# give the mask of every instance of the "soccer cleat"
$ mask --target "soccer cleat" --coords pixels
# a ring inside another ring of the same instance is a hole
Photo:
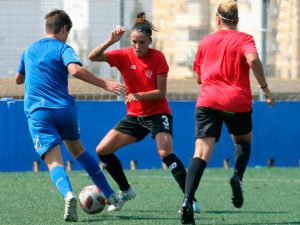
[[[121,197],[121,196],[115,193],[111,194],[109,198],[106,199],[107,204],[110,205],[108,208],[108,211],[116,211],[120,209],[121,209],[124,204],[124,202]],[[113,209],[115,210],[110,210],[111,206]]]
[[[196,201],[193,201],[193,209],[194,213],[198,213],[196,214],[200,213],[201,207],[200,203]]]
[[[241,208],[243,204],[243,194],[242,183],[238,176],[238,175],[235,174],[231,177],[230,182],[230,183],[232,191],[232,202],[235,208]]]
[[[78,218],[77,215],[77,200],[73,193],[71,192],[69,192],[65,198],[65,205],[64,220],[67,222],[76,222]]]
[[[120,191],[120,196],[122,200],[122,207],[124,203],[136,197],[136,193],[133,187],[129,186],[131,187],[126,191]],[[115,211],[119,210],[121,207],[118,207],[113,204],[108,207],[108,212]]]
[[[195,225],[194,215],[193,208],[193,202],[188,200],[186,197],[183,202],[182,208],[181,211],[181,223],[184,224]]]
[[[195,213],[199,214],[201,210],[201,206],[200,203],[194,200],[193,203],[193,209],[194,213]],[[178,212],[178,214],[181,214],[181,209],[179,209]]]

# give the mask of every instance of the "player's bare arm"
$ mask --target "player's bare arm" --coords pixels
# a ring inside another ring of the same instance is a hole
[[[200,74],[196,74],[196,80],[198,84],[201,84],[201,78]]]
[[[71,75],[83,81],[99,87],[104,89],[105,90],[117,94],[115,95],[125,94],[126,92],[126,87],[116,82],[102,79],[96,76],[84,68],[79,65],[74,63],[70,63],[68,66],[68,70]]]
[[[16,79],[16,84],[19,85],[24,83],[25,79],[25,75],[18,72],[17,72],[16,77],[15,81]]]
[[[89,53],[88,58],[92,61],[107,62],[107,58],[105,54],[105,51],[107,48],[115,43],[120,40],[125,32],[125,30],[123,27],[117,26],[110,34],[109,38],[106,41],[95,48]]]
[[[275,100],[268,86],[266,79],[264,75],[264,72],[262,64],[258,56],[258,54],[254,53],[250,53],[246,55],[247,63],[248,63],[255,76],[256,79],[259,85],[259,86],[263,92],[267,102],[270,106],[274,106],[275,102]]]
[[[125,97],[125,103],[135,101],[144,101],[153,100],[164,99],[166,96],[167,78],[167,76],[158,75],[156,79],[157,79],[156,81],[157,89],[151,91],[145,92],[131,93]]]

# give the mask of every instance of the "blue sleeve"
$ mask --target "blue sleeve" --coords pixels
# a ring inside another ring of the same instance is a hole
[[[25,62],[24,64],[25,51],[24,51],[21,56],[20,63],[18,67],[18,72],[21,74],[25,75]]]
[[[62,54],[62,58],[63,62],[66,67],[71,63],[75,63],[81,65],[82,65],[80,58],[81,57],[77,54],[76,53],[73,48],[67,45],[66,46],[63,51]]]

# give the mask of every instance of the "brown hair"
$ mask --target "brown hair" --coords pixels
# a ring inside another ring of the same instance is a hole
[[[217,12],[217,16],[219,16],[225,24],[237,25],[239,19],[238,14],[238,7],[236,1],[231,0],[227,0],[229,1],[224,2],[219,5],[216,14]]]
[[[48,33],[57,34],[61,29],[63,27],[66,25],[67,25],[67,30],[70,31],[72,27],[72,22],[70,18],[67,13],[63,10],[61,10],[55,9],[47,14],[45,17],[46,23],[46,32]]]
[[[147,20],[146,19],[146,14],[144,12],[140,12],[137,16],[134,24],[131,30],[134,31],[134,30],[142,32],[146,35],[151,38],[152,34],[152,31],[158,31],[156,27],[150,22]]]

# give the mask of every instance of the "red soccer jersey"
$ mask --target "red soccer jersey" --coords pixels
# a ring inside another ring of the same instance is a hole
[[[123,78],[125,85],[127,89],[127,95],[131,93],[144,92],[151,91],[157,89],[156,80],[156,76],[167,76],[169,69],[168,65],[164,56],[160,51],[150,48],[148,53],[143,57],[138,57],[134,52],[134,48],[125,48],[121,49],[118,49],[106,52],[110,66],[118,68]],[[159,100],[152,100],[132,102],[127,103],[127,114],[134,116],[146,116],[163,113],[171,113],[168,103],[166,98]]]
[[[251,110],[252,106],[252,97],[249,76],[250,69],[245,56],[249,53],[258,53],[252,36],[235,30],[220,30],[208,36],[201,41],[194,63],[194,71],[200,76],[202,85],[197,101],[197,107],[207,107],[219,110],[234,112],[246,112]]]

